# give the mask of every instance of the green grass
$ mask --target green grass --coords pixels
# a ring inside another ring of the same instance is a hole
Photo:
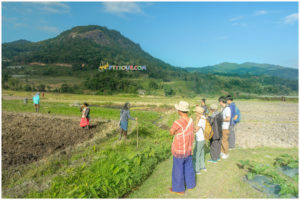
[[[97,146],[88,148],[90,152],[86,155],[89,157],[97,157],[90,164],[82,163],[82,165],[75,167],[68,167],[64,169],[64,174],[56,176],[52,181],[50,187],[42,191],[31,190],[26,196],[32,198],[91,198],[106,197],[113,198],[122,197],[144,181],[151,173],[157,164],[170,156],[170,150],[171,138],[168,133],[168,131],[162,130],[148,122],[145,122],[140,124],[139,133],[139,149],[136,145],[136,130],[133,130],[129,136],[127,142],[116,142],[117,138],[115,137],[103,144],[101,144],[101,149]]]
[[[81,113],[79,107],[69,106],[69,104],[65,103],[45,102],[41,102],[40,109],[40,113],[47,113],[50,111],[50,115],[60,115],[77,116],[81,117]],[[2,100],[2,109],[6,111],[25,112],[35,112],[35,109],[32,103],[24,104],[22,100]],[[91,119],[99,117],[105,119],[119,120],[120,114],[120,109],[107,108],[99,107],[91,107]],[[140,122],[141,121],[147,120],[152,121],[158,118],[160,114],[156,112],[137,110],[132,109],[131,114],[132,117],[138,117]]]
[[[171,158],[159,164],[151,176],[144,182],[142,186],[138,188],[127,197],[132,198],[266,198],[265,194],[257,191],[244,181],[243,182],[243,177],[247,174],[247,170],[243,170],[238,167],[239,160],[248,159],[272,165],[275,158],[282,154],[286,153],[294,156],[298,156],[298,149],[294,148],[293,149],[273,148],[258,148],[254,149],[237,149],[230,151],[230,157],[226,160],[222,160],[215,164],[207,162],[210,156],[207,153],[206,159],[206,164],[207,172],[204,172],[196,177],[196,188],[187,192],[183,197],[169,192],[169,187],[171,187],[172,162],[172,158]]]

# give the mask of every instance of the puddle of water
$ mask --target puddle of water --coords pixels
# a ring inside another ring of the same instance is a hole
[[[288,166],[283,166],[277,169],[284,174],[289,177],[294,178],[298,175],[298,168],[292,168]]]
[[[252,180],[248,179],[246,175],[245,180],[245,181],[249,183],[251,186],[260,191],[266,194],[270,197],[280,198],[279,193],[281,189],[280,185],[272,183],[272,179],[265,176],[260,175],[256,175]]]
[[[259,191],[264,193],[267,194],[268,197],[275,198],[280,198],[279,192],[280,194],[281,188],[279,184],[277,184],[273,183],[271,178],[261,175],[255,175],[253,179],[249,180],[247,176],[244,177],[244,180],[248,183],[254,188]],[[296,198],[298,197],[292,196],[294,195],[290,195],[284,198]]]

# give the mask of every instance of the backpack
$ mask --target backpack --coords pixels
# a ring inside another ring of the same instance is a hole
[[[207,116],[209,117],[207,118],[210,123],[212,127],[213,135],[212,139],[217,140],[222,138],[222,127],[223,117],[221,112],[218,112],[218,113],[211,116]]]
[[[235,123],[239,123],[241,120],[241,114],[239,109],[236,105],[235,108],[236,106],[235,113],[237,116],[238,114],[238,118],[235,120],[234,121]]]
[[[205,119],[205,123],[204,136],[205,140],[210,140],[213,136],[214,133],[211,125],[209,121],[207,120],[209,119]]]

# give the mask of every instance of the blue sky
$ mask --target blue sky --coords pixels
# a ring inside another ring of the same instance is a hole
[[[186,67],[199,67],[217,64],[223,62],[234,62],[238,63],[249,62],[276,64],[294,68],[298,68],[298,2],[125,2],[121,3],[115,2],[53,2],[49,3],[11,2],[2,2],[2,42],[8,42],[20,39],[24,39],[32,41],[39,41],[54,37],[64,31],[79,25],[98,25],[117,30],[136,43],[140,44],[143,49],[151,55],[175,66]]]

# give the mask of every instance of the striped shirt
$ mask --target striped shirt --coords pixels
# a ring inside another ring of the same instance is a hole
[[[194,139],[193,130],[193,123],[192,118],[188,119],[192,121],[188,122],[186,119],[180,118],[173,123],[172,128],[175,132],[172,145],[172,155],[178,158],[184,158],[189,156],[192,155],[192,148]]]

